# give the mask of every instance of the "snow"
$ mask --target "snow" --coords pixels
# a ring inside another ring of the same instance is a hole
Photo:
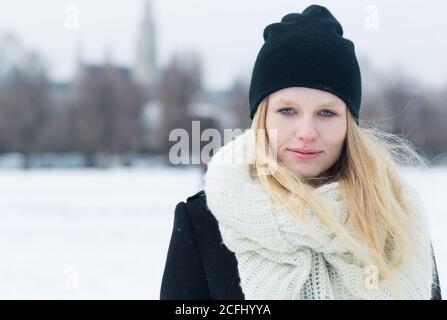
[[[173,215],[176,204],[203,188],[200,169],[139,168],[108,170],[82,169],[33,170],[25,171],[9,169],[0,171],[0,274],[0,299],[158,299],[162,275],[173,224]],[[418,190],[424,200],[429,221],[443,292],[447,295],[447,237],[444,231],[447,221],[447,210],[441,206],[441,199],[446,193],[447,169],[433,169],[426,171],[412,169],[405,172],[407,178]]]

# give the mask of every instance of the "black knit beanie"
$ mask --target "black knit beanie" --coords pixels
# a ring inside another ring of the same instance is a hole
[[[271,24],[265,27],[263,37],[265,42],[261,48],[256,59],[251,78],[249,93],[249,109],[250,119],[253,119],[259,103],[268,95],[280,89],[297,86],[313,88],[330,92],[342,99],[358,124],[361,99],[361,76],[353,42],[343,37],[343,30],[341,25],[325,6],[311,5],[301,13],[291,13],[284,16],[280,22]]]

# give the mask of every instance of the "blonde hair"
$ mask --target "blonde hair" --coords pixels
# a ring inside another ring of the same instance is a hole
[[[309,205],[318,218],[340,238],[365,267],[369,265],[375,266],[379,272],[379,279],[388,279],[392,286],[400,286],[393,274],[393,269],[405,261],[408,249],[409,238],[415,230],[410,221],[409,210],[402,193],[402,183],[398,174],[398,165],[415,164],[425,166],[424,160],[416,151],[412,144],[403,137],[382,131],[374,127],[362,128],[357,125],[348,109],[346,110],[347,118],[347,134],[339,160],[322,176],[313,178],[321,183],[332,181],[338,181],[348,214],[347,224],[352,226],[360,238],[360,243],[351,237],[344,226],[335,219],[329,210],[312,191],[314,187],[308,183],[311,179],[297,176],[272,157],[267,134],[258,134],[267,130],[265,126],[268,103],[268,96],[259,105],[251,126],[254,132],[255,150],[255,161],[250,166],[250,172],[254,178],[257,178],[271,198],[293,217],[298,219],[311,234],[315,235],[304,218],[304,207]],[[274,168],[269,174],[265,174],[265,168]],[[299,200],[295,206],[291,199]]]

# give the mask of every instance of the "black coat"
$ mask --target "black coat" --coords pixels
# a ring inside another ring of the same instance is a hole
[[[174,224],[161,285],[160,300],[173,299],[182,300],[186,299],[199,300],[208,299],[233,300],[244,300],[244,295],[239,285],[240,281],[237,266],[237,261],[234,253],[228,250],[223,244],[217,221],[207,208],[205,192],[202,190],[187,199],[186,203],[182,202],[178,203],[175,210]],[[436,269],[432,289],[432,300],[441,300],[441,293]]]

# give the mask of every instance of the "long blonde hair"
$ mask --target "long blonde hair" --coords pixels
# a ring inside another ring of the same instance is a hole
[[[417,153],[411,142],[398,135],[387,133],[374,127],[364,128],[358,127],[351,114],[347,109],[347,134],[339,160],[323,175],[315,178],[321,182],[338,181],[349,217],[347,224],[353,226],[361,241],[355,240],[350,236],[345,227],[336,220],[328,209],[312,191],[314,187],[305,179],[294,174],[272,157],[267,134],[258,134],[267,130],[265,126],[268,103],[268,96],[260,103],[250,128],[255,132],[255,163],[250,165],[250,171],[254,178],[258,178],[260,182],[272,199],[307,228],[309,227],[304,217],[304,206],[310,206],[320,220],[333,231],[365,266],[370,265],[377,267],[380,279],[388,279],[394,287],[399,284],[393,273],[393,269],[405,261],[408,250],[409,238],[415,230],[411,224],[406,203],[403,196],[402,182],[399,177],[398,165],[419,165],[426,166],[424,159]],[[274,168],[270,174],[265,174],[265,168]],[[291,199],[297,199],[299,205],[294,205]]]

